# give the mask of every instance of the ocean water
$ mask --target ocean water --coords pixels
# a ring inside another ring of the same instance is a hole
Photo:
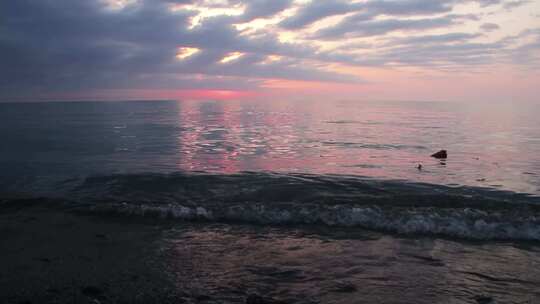
[[[258,102],[190,102],[156,101],[152,102],[80,102],[0,104],[0,151],[2,175],[23,176],[63,176],[148,172],[159,173],[203,171],[219,174],[230,174],[244,171],[349,175],[385,179],[394,179],[454,186],[475,186],[540,195],[540,106],[529,104],[518,105],[409,102],[287,102],[276,101]],[[444,162],[428,156],[441,149],[447,149],[450,157]],[[418,164],[423,164],[423,171],[416,170]]]
[[[399,102],[223,101],[144,101],[136,102],[0,103],[0,211],[21,204],[39,205],[106,218],[128,218],[131,224],[141,222],[163,223],[162,236],[155,244],[152,265],[164,264],[163,276],[178,290],[194,296],[186,303],[244,303],[251,292],[262,296],[251,300],[267,303],[538,303],[540,299],[539,277],[540,253],[540,107],[533,105]],[[447,160],[436,160],[429,155],[443,148],[450,154]]]
[[[99,211],[174,217],[182,220],[235,221],[264,224],[320,224],[339,227],[359,227],[408,234],[420,233],[474,239],[540,240],[540,127],[538,120],[540,108],[533,105],[470,105],[455,103],[399,102],[330,102],[176,101],[142,101],[138,102],[88,102],[10,103],[0,104],[0,184],[3,196],[55,197]],[[447,160],[438,160],[429,156],[440,149],[447,149],[449,156]]]

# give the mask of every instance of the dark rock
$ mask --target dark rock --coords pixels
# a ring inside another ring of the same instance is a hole
[[[431,155],[431,157],[437,158],[440,159],[446,159],[447,157],[447,151],[445,150],[441,150]]]

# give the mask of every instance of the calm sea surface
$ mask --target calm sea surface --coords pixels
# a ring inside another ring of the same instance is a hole
[[[493,104],[469,105],[462,103],[396,102],[268,102],[233,101],[202,102],[147,101],[143,102],[77,102],[0,104],[0,175],[17,179],[30,177],[103,175],[113,173],[199,171],[228,174],[243,171],[260,171],[352,175],[433,183],[444,185],[464,185],[486,187],[540,195],[540,106],[530,105]],[[442,162],[428,156],[440,149],[448,150],[449,158]],[[423,164],[423,171],[416,168],[418,164]]]

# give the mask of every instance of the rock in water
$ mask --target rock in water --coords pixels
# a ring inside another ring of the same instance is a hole
[[[445,150],[441,150],[431,155],[431,157],[437,158],[440,159],[446,159],[447,157],[447,151]]]

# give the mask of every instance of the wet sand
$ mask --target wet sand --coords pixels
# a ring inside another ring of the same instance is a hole
[[[158,253],[155,249],[155,242],[160,236],[162,227],[144,223],[133,224],[126,220],[104,220],[94,217],[82,216],[40,208],[18,210],[0,214],[0,247],[2,251],[0,262],[0,302],[7,303],[172,303],[182,297],[177,290],[172,287],[161,267]]]
[[[334,230],[307,226],[303,228],[194,223],[174,223],[158,219],[79,214],[34,206],[3,210],[0,214],[0,299],[1,303],[500,303],[540,303],[540,248],[537,243],[477,243],[429,238],[404,238],[361,230]]]

